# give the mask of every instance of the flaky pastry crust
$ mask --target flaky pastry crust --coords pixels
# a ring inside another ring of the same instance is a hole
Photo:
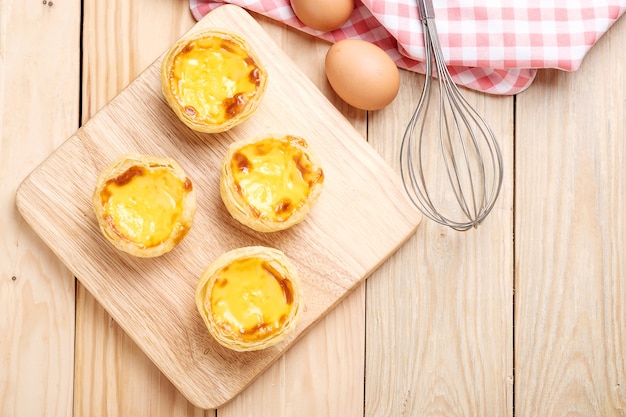
[[[195,190],[191,181],[178,163],[170,158],[128,153],[121,156],[103,169],[97,178],[92,198],[92,204],[101,232],[114,247],[133,256],[148,258],[159,256],[171,251],[185,236],[192,225],[197,206]]]
[[[262,232],[274,232],[287,229],[303,221],[318,200],[322,190],[324,181],[324,173],[319,160],[304,138],[291,135],[267,135],[261,137],[238,141],[231,144],[223,160],[220,182],[220,193],[225,206],[233,218],[254,230]],[[273,162],[272,151],[279,154]],[[258,147],[259,151],[255,153],[254,147]]]
[[[236,351],[251,351],[265,349],[280,343],[286,339],[296,327],[302,304],[302,297],[300,279],[296,270],[285,254],[277,249],[261,246],[250,246],[235,249],[221,255],[207,267],[197,283],[195,298],[197,308],[210,333],[219,344]],[[244,328],[236,326],[234,322],[249,320],[252,314],[254,324]],[[258,261],[261,265],[248,271],[241,266],[247,262],[253,264]],[[245,272],[240,274],[229,272],[239,268]],[[276,315],[280,314],[280,319],[272,318],[272,314]],[[246,312],[255,312],[244,318]],[[268,311],[278,309],[279,313]],[[267,290],[272,285],[276,288]],[[263,293],[263,287],[268,293]]]
[[[180,120],[193,130],[209,133],[217,133],[226,131],[246,120],[256,112],[266,90],[268,75],[266,69],[247,41],[236,33],[212,28],[184,38],[175,43],[165,54],[162,61],[160,74],[163,94],[167,102]],[[192,61],[193,65],[185,64]]]

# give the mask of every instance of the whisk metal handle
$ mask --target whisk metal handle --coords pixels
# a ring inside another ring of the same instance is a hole
[[[418,6],[421,19],[424,21],[427,19],[434,19],[435,17],[434,9],[433,5],[432,0],[418,0]]]

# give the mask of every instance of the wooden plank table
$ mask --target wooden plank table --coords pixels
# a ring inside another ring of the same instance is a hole
[[[17,187],[32,170],[194,24],[186,0],[34,1],[2,0],[0,4],[0,413],[1,417],[52,416],[403,416],[623,416],[626,412],[626,224],[624,213],[626,206],[626,78],[625,21],[618,21],[592,50],[577,73],[543,70],[531,88],[515,97],[496,97],[467,92],[467,96],[489,120],[504,150],[505,174],[502,196],[484,226],[461,234],[424,220],[415,235],[365,282],[241,394],[219,410],[200,410],[188,402],[158,370],[24,222],[17,211],[14,198]],[[338,100],[325,80],[322,63],[328,44],[256,15],[264,28],[394,169],[398,169],[399,138],[417,101],[424,76],[403,71],[400,95],[390,106],[378,112],[359,112]]]

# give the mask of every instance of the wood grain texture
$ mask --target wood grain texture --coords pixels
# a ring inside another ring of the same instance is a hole
[[[406,244],[230,403],[216,411],[193,407],[81,284],[75,290],[72,275],[17,213],[14,194],[22,180],[75,130],[78,124],[80,1],[28,2],[5,0],[0,1],[0,290],[0,415],[13,417],[52,416],[228,416],[401,416],[511,416],[513,388],[515,416],[624,416],[626,339],[624,234],[626,99],[624,43],[626,24],[620,20],[592,50],[577,73],[542,71],[530,89],[515,98],[515,163],[507,162],[508,175],[515,168],[515,200],[509,183],[495,211],[478,231],[458,235],[426,221]],[[86,0],[84,4],[82,119],[84,123],[113,98],[193,23],[186,0],[140,0],[101,2]],[[403,72],[401,95],[388,110],[367,113],[354,110],[334,97],[317,63],[328,45],[257,15],[267,32],[396,171],[397,137],[417,99],[423,77]],[[509,99],[487,99],[481,107],[497,127],[509,160],[512,152],[508,124],[513,111]],[[511,383],[511,334],[515,328],[515,386]],[[516,243],[514,264],[500,272],[501,264],[509,263],[512,241]],[[510,282],[515,278],[515,304],[511,303]],[[507,231],[513,208],[515,229]]]
[[[214,408],[229,400],[283,353],[297,338],[357,286],[412,234],[420,221],[420,214],[409,206],[396,176],[347,121],[291,62],[247,13],[234,6],[224,6],[209,15],[195,29],[217,25],[244,34],[274,77],[254,118],[224,134],[204,136],[183,127],[161,97],[158,61],[96,115],[22,183],[18,193],[18,207],[28,222],[58,254],[88,289],[188,399],[202,408]],[[220,347],[205,331],[191,300],[197,278],[209,262],[225,250],[251,243],[277,247],[290,256],[302,274],[305,305],[299,327],[291,338],[279,347],[242,355]],[[104,242],[91,217],[89,199],[95,177],[103,165],[125,151],[170,155],[180,161],[200,191],[199,211],[192,230],[176,251],[154,260],[133,259],[116,252]],[[250,232],[225,215],[215,186],[219,180],[219,171],[211,168],[218,166],[228,144],[237,138],[257,136],[268,131],[281,131],[305,137],[324,162],[326,185],[314,212],[302,226],[279,234],[263,235]],[[41,221],[41,208],[52,205],[58,215],[53,222]],[[296,100],[307,102],[307,118],[303,118],[291,92],[295,89],[301,93]],[[74,238],[64,245],[57,239],[61,232]]]
[[[359,382],[364,380],[364,286],[361,285],[300,341],[229,404],[219,410],[220,416],[270,416],[293,415],[297,410],[301,416],[333,415],[350,416],[360,415],[363,407],[363,388]],[[77,299],[75,414],[83,416],[93,416],[93,410],[104,410],[108,416],[137,415],[139,410],[151,410],[152,415],[212,415],[214,411],[199,410],[186,402],[184,398],[86,290],[79,284]],[[146,67],[192,23],[184,2],[156,1],[135,0],[128,2],[115,2],[115,6],[99,2],[85,2],[84,52],[85,62],[83,84],[84,120],[93,115],[89,109],[100,109],[119,92],[115,88],[107,88],[110,79],[122,79],[120,89],[133,79]],[[258,15],[254,16],[272,38],[365,137],[367,126],[366,113],[350,107],[336,97],[327,83],[323,69],[323,57],[329,45],[311,36],[304,35],[270,19]],[[131,19],[133,24],[120,24],[119,18],[133,12]],[[112,38],[135,39],[127,48]],[[119,28],[115,30],[103,30],[103,26]],[[117,60],[133,64],[119,66]],[[149,9],[149,13],[138,13],[145,9]],[[171,26],[176,30],[162,30]]]
[[[189,10],[188,0],[155,0],[151,1],[137,0],[126,1],[116,0],[107,3],[94,0],[84,0],[84,18],[83,41],[82,107],[83,123],[111,100],[146,68],[156,60],[167,48],[196,23]]]
[[[73,389],[74,277],[22,219],[15,206],[15,193],[21,181],[78,127],[79,50],[72,46],[79,43],[80,19],[80,1],[68,1],[55,5],[8,0],[0,2],[0,307],[0,416],[71,415]]]
[[[626,22],[622,19],[593,47],[577,73],[542,71],[532,88],[518,97],[516,152],[516,242],[516,415],[521,417],[542,416],[624,416],[626,412],[626,261],[626,224],[624,214],[626,210],[626,77],[624,73],[626,54],[623,45],[626,34]]]
[[[292,416],[362,416],[364,397],[362,382],[364,378],[365,332],[365,285],[361,284],[358,288],[335,308],[275,363],[232,401],[217,411],[220,417],[236,417],[253,415],[257,417]],[[260,15],[254,15],[263,28],[305,74],[341,112],[365,138],[367,131],[367,114],[346,104],[334,94],[327,81],[323,66],[324,57],[331,44],[300,32]]]
[[[185,398],[79,282],[76,293],[76,355],[74,405],[74,416],[92,417],[98,409],[99,415],[114,416],[143,415],[150,409],[150,415],[157,416],[187,417],[212,416],[215,412],[196,408]],[[84,2],[82,102],[82,118],[84,123],[111,100],[157,58],[167,48],[196,23],[189,11],[186,1],[153,0],[149,2],[140,0],[101,2],[90,0]]]
[[[460,233],[425,219],[416,235],[367,280],[366,327],[366,416],[511,416],[513,412],[512,300],[513,294],[512,266],[513,262],[512,217],[513,195],[513,98],[491,96],[463,91],[476,110],[488,120],[502,148],[505,170],[503,189],[494,210],[478,229]],[[424,76],[402,71],[402,89],[393,104],[371,117],[368,139],[374,148],[399,172],[399,149],[402,136],[419,98]],[[434,119],[426,128],[425,135],[438,135],[438,120]]]

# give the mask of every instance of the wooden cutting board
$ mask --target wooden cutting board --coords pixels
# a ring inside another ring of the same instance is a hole
[[[210,13],[189,32],[215,26],[241,34],[248,40],[266,66],[269,74],[268,89],[258,112],[250,119],[228,132],[215,135],[193,132],[179,121],[162,96],[159,74],[160,58],[91,119],[27,177],[17,190],[16,203],[23,217],[154,363],[193,404],[202,408],[218,408],[238,394],[397,249],[417,229],[422,217],[406,198],[399,178],[349,123],[284,53],[248,13],[236,6],[225,5]],[[290,257],[302,276],[305,307],[296,332],[282,344],[260,352],[240,353],[223,348],[212,339],[195,307],[194,296],[196,282],[207,265],[219,255],[234,248],[249,245],[264,245],[281,249]],[[170,253],[155,259],[134,258],[112,248],[100,233],[90,202],[97,175],[104,166],[125,151],[172,157],[180,163],[194,183],[198,194],[198,208],[193,227],[181,244]],[[272,132],[294,134],[307,139],[322,161],[325,172],[325,183],[322,195],[305,222],[283,232],[268,234],[253,232],[232,219],[223,206],[219,193],[219,167],[229,142]]]

